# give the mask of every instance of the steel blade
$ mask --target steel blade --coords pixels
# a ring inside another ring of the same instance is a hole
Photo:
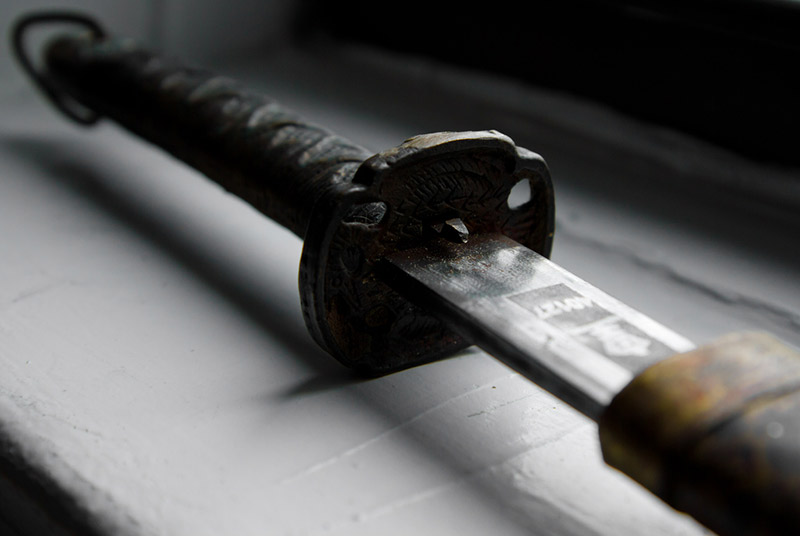
[[[438,314],[454,330],[498,359],[595,420],[612,399],[641,369],[670,355],[694,349],[692,342],[586,282],[539,254],[500,234],[470,236],[467,243],[438,239],[418,248],[395,253],[386,258],[383,273],[387,282],[412,301]]]

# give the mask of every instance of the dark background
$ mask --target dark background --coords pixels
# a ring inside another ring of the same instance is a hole
[[[800,163],[795,131],[800,109],[798,102],[798,53],[800,46],[800,4],[787,0],[604,1],[570,0],[519,2],[500,0],[489,2],[456,3],[433,0],[413,0],[389,5],[365,0],[342,0],[335,2],[318,1],[304,18],[305,27],[337,39],[369,44],[400,52],[436,58],[458,65],[485,70],[605,103],[627,114],[673,128],[763,162],[794,165]]]

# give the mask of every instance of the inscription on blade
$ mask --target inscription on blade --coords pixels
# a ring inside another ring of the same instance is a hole
[[[565,284],[560,283],[509,296],[508,299],[534,314],[539,319],[568,333],[585,346],[620,363],[627,363],[626,358],[642,358],[652,354],[667,355],[671,352],[669,348],[629,322],[609,311],[591,299]]]
[[[613,397],[642,369],[672,354],[692,349],[691,342],[525,247],[500,234],[473,234],[465,244],[439,239],[428,242],[425,246],[395,253],[387,257],[383,275],[391,286],[447,322],[453,330],[592,418],[597,418]]]

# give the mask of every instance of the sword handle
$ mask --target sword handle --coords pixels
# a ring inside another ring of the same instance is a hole
[[[430,239],[445,222],[458,221],[471,234],[502,233],[547,257],[551,249],[554,221],[553,190],[546,164],[540,155],[516,146],[511,138],[495,131],[443,132],[419,135],[375,155],[288,111],[266,96],[248,90],[235,81],[174,63],[144,50],[131,40],[108,37],[95,21],[81,14],[44,12],[23,17],[13,29],[13,45],[19,62],[49,99],[70,118],[82,124],[91,124],[104,115],[187,163],[304,239],[299,278],[301,304],[307,327],[317,343],[343,363],[368,375],[382,374],[447,356],[469,344],[430,313],[412,304],[383,282],[376,272],[386,253],[412,247]],[[24,53],[23,35],[31,25],[50,22],[78,24],[87,32],[61,36],[45,47],[45,72],[39,73]],[[523,204],[510,203],[511,190],[527,183],[530,196]]]
[[[770,335],[759,333],[743,333],[730,335],[697,350],[671,357],[645,370],[617,395],[599,421],[601,444],[606,461],[635,479],[675,508],[688,513],[721,535],[771,535],[796,533],[800,525],[800,353]]]
[[[371,153],[318,126],[309,123],[264,95],[249,91],[236,81],[198,69],[179,65],[145,50],[125,39],[76,34],[61,36],[48,45],[44,54],[49,82],[83,106],[102,116],[106,116],[197,169],[303,239],[310,220],[312,208],[322,197],[337,197],[349,190],[355,170]]]

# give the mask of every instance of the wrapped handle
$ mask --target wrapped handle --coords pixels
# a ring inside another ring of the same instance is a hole
[[[371,153],[318,126],[310,124],[264,95],[249,91],[236,81],[201,70],[176,64],[142,49],[130,40],[92,35],[64,35],[48,45],[45,54],[48,82],[88,109],[112,119],[197,169],[303,239],[314,203],[324,196],[335,198],[351,189],[351,181],[356,169]]]
[[[713,530],[725,535],[794,534],[800,529],[800,353],[767,334],[744,333],[731,335],[691,352],[675,356],[648,368],[617,395],[599,421],[601,444],[606,461],[635,479],[675,508],[690,514]]]
[[[383,282],[376,271],[386,252],[416,246],[437,233],[437,225],[459,219],[471,234],[502,233],[546,256],[552,243],[554,213],[553,190],[546,164],[540,155],[515,145],[512,139],[496,131],[438,132],[411,137],[398,146],[373,155],[322,128],[305,122],[267,97],[248,90],[231,79],[174,63],[144,50],[131,40],[109,37],[96,22],[82,14],[48,13],[25,16],[14,28],[14,47],[23,67],[59,110],[80,123],[90,124],[104,115],[197,169],[304,239],[299,278],[301,304],[307,327],[317,343],[344,364],[369,375],[381,374],[444,357],[469,344],[429,312],[420,309]],[[23,49],[24,33],[33,24],[54,23],[79,25],[85,32],[61,36],[45,47],[45,72],[36,72]],[[531,197],[522,205],[508,204],[512,189],[521,184],[528,187]]]

